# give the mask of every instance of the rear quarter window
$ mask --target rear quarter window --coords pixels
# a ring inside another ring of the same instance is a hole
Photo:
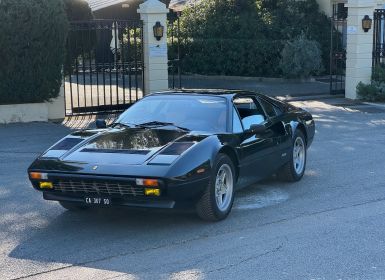
[[[281,109],[277,106],[261,98],[259,100],[264,109],[266,113],[270,118],[278,116],[282,114],[283,113]]]

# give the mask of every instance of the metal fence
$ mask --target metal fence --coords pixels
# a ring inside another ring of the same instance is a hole
[[[333,4],[333,15],[331,18],[331,36],[330,59],[330,94],[345,94],[345,85],[346,63],[347,30],[347,8],[344,7],[344,4]]]
[[[109,20],[92,20],[70,22],[70,29],[66,46],[66,55],[64,69],[65,112],[67,116],[100,113],[107,113],[123,111],[143,96],[144,87],[143,70],[143,29],[141,21]]]
[[[385,62],[385,9],[376,9],[374,13],[374,21],[373,42],[373,67],[381,66],[382,65],[383,66]]]

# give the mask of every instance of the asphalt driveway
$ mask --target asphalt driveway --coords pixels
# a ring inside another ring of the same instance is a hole
[[[385,110],[368,107],[344,107],[331,105],[325,100],[297,103],[311,110],[317,121],[317,134],[313,145],[310,150],[306,175],[301,182],[293,184],[282,183],[273,179],[255,185],[239,193],[236,199],[234,210],[227,220],[214,224],[201,221],[191,212],[133,210],[120,208],[73,213],[64,211],[57,203],[44,201],[39,193],[32,189],[27,179],[26,168],[39,153],[69,132],[69,128],[60,125],[40,123],[0,126],[0,279],[231,279],[385,279]]]

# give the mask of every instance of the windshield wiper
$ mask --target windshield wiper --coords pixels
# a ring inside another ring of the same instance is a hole
[[[158,126],[156,127],[167,126],[172,126],[177,128],[181,130],[188,131],[190,131],[190,129],[179,126],[173,123],[168,122],[154,121],[149,121],[151,122],[146,122],[138,125],[138,126],[145,127]]]
[[[120,126],[122,126],[130,128],[137,127],[141,127],[141,125],[139,125],[131,123],[126,123],[116,122],[112,124],[111,127]]]

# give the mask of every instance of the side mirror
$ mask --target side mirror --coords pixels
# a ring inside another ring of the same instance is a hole
[[[265,132],[266,131],[266,127],[264,125],[260,124],[253,124],[253,126],[252,124],[248,130],[246,130],[247,133],[254,134],[261,134]]]
[[[107,125],[105,120],[103,119],[97,119],[95,123],[96,124],[96,128],[100,129],[104,129],[107,128]]]

